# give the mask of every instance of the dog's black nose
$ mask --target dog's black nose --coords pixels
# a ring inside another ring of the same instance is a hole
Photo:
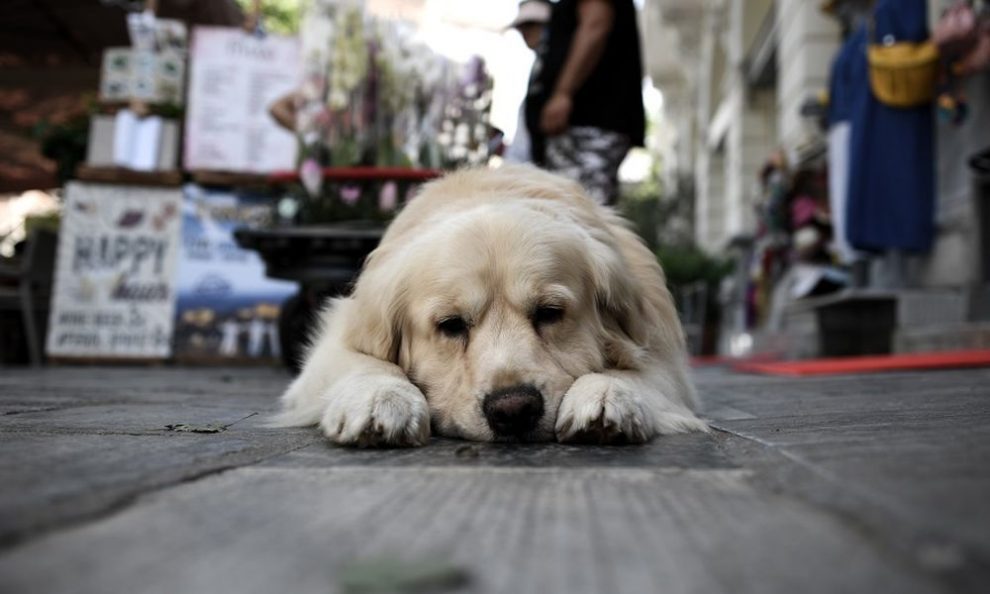
[[[526,433],[534,429],[543,415],[544,409],[542,394],[535,387],[526,385],[512,387],[500,389],[486,395],[483,404],[483,411],[490,427],[499,436],[518,436]]]

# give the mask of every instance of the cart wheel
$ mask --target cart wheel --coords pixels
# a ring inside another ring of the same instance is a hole
[[[303,295],[299,292],[285,301],[281,308],[279,319],[279,331],[283,364],[295,373],[300,372],[303,361],[303,346],[307,337],[314,312]]]

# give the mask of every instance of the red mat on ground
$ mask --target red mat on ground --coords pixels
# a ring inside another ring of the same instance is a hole
[[[801,376],[851,374],[891,371],[945,369],[990,366],[990,350],[966,350],[957,351],[881,356],[873,356],[778,362],[746,362],[735,365],[734,370],[784,376]]]

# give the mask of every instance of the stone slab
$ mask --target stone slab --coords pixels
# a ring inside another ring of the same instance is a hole
[[[630,469],[413,468],[409,469],[346,468],[306,469],[249,468],[234,470],[141,499],[136,505],[106,520],[34,541],[0,557],[0,590],[22,593],[210,592],[322,594],[341,590],[341,574],[356,563],[383,563],[394,558],[413,563],[436,559],[462,572],[468,581],[462,592],[601,592],[728,593],[939,592],[939,585],[888,558],[854,528],[797,501],[756,491],[748,484],[746,470],[668,471]]]
[[[383,556],[406,555],[414,563],[436,555],[469,573],[469,591],[661,591],[665,592],[922,591],[984,592],[990,575],[990,369],[794,379],[737,374],[715,367],[696,372],[705,413],[716,429],[713,433],[665,437],[643,447],[594,447],[551,444],[477,444],[441,439],[415,450],[352,450],[329,446],[315,429],[265,429],[263,422],[291,377],[275,369],[65,368],[0,372],[0,591],[51,592],[264,591],[333,592],[353,562],[385,563]],[[223,432],[202,434],[168,431],[166,424],[227,427]]]
[[[52,434],[0,432],[0,511],[0,547],[22,542],[37,534],[71,523],[101,516],[125,506],[141,494],[168,487],[228,468],[251,464],[311,443],[317,439],[309,430],[292,430],[266,434],[230,431],[218,434],[129,435],[123,434]]]
[[[731,375],[723,387],[710,373],[714,386],[705,393],[709,403],[737,407],[753,414],[752,418],[715,420],[715,426],[740,440],[727,439],[725,447],[752,469],[767,488],[789,494],[840,514],[911,561],[935,572],[961,591],[982,591],[990,580],[990,510],[984,502],[990,498],[990,370],[971,370],[804,379],[735,384]]]
[[[273,402],[260,406],[251,406],[251,402],[237,403],[226,403],[218,400],[215,405],[158,402],[122,402],[110,404],[64,405],[60,407],[47,407],[40,410],[19,409],[16,414],[7,414],[0,416],[0,430],[11,432],[131,434],[154,434],[168,431],[167,427],[178,425],[213,425],[242,429],[261,429],[277,407]]]

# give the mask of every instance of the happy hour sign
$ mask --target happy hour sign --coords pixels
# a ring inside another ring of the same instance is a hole
[[[174,277],[180,234],[181,189],[75,183],[68,184],[60,232],[47,351],[52,356],[87,357],[163,358],[170,356],[175,304]]]

